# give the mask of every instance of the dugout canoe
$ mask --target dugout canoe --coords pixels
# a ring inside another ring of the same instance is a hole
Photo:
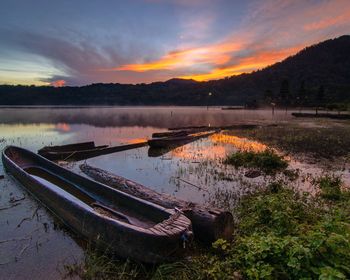
[[[123,258],[129,258],[139,262],[156,263],[172,260],[183,251],[183,242],[190,239],[192,235],[190,220],[177,210],[171,210],[133,196],[74,173],[40,156],[25,149],[13,146],[7,146],[2,154],[3,166],[11,174],[40,202],[46,206],[49,210],[63,221],[66,225],[86,239],[95,242],[100,246],[113,252]]]
[[[38,153],[41,154],[45,152],[65,152],[76,151],[93,149],[97,148],[108,147],[108,145],[99,146],[95,146],[95,143],[92,141],[88,141],[90,142],[84,142],[69,144],[64,145],[46,146],[38,150]]]
[[[215,131],[211,131],[209,132],[208,132],[193,134],[185,136],[171,137],[157,138],[153,138],[149,140],[148,141],[148,145],[153,148],[165,148],[175,146],[179,146],[187,144],[202,138],[205,138],[217,132]]]
[[[147,146],[147,141],[142,142],[130,144],[110,147],[106,145],[100,146],[95,146],[94,142],[90,142],[60,146],[45,147],[39,150],[38,149],[38,154],[50,160],[54,160],[77,161],[87,159],[94,157],[112,153],[131,149],[138,148],[145,146]],[[90,144],[93,143],[93,146]]]
[[[80,169],[88,176],[97,181],[132,195],[159,205],[166,208],[176,208],[180,210],[191,220],[193,227],[194,237],[202,242],[210,245],[219,238],[229,240],[233,237],[234,224],[233,217],[231,213],[227,211],[213,207],[208,207],[195,203],[182,200],[170,195],[162,193],[159,193],[145,186],[133,181],[106,171],[102,169],[91,166],[87,164],[81,164]]]

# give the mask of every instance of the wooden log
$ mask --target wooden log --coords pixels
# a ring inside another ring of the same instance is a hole
[[[192,222],[195,238],[205,243],[211,243],[220,238],[228,240],[232,238],[233,228],[233,217],[231,213],[222,209],[212,208],[178,199],[173,196],[166,194],[157,192],[140,184],[98,168],[90,166],[87,164],[83,164],[79,167],[85,174],[97,181],[112,187],[129,194],[162,206],[171,209],[180,209]]]

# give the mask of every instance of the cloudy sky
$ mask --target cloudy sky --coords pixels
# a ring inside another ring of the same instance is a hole
[[[350,33],[350,0],[253,0],[249,1],[221,0],[68,0],[55,1],[39,0],[1,0],[0,7],[0,84],[23,84],[82,85],[100,82],[139,83],[165,80],[175,77],[202,80],[216,79],[260,69],[283,59],[309,45],[331,38]]]

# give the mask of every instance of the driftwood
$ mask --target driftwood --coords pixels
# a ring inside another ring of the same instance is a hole
[[[143,199],[170,209],[176,208],[181,210],[192,222],[195,237],[206,243],[211,243],[219,238],[228,239],[232,238],[233,228],[233,217],[230,212],[214,208],[210,208],[197,204],[178,199],[170,195],[154,191],[140,184],[98,168],[93,167],[83,163],[80,168],[85,174],[97,181],[139,198]]]

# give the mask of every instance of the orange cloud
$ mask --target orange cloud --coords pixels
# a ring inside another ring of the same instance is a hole
[[[221,65],[228,62],[231,58],[230,53],[238,51],[242,49],[243,45],[239,43],[224,43],[220,44],[211,46],[194,48],[185,50],[178,50],[170,52],[164,56],[157,60],[147,63],[133,64],[129,64],[114,68],[106,69],[99,69],[102,71],[127,71],[144,72],[154,70],[172,70],[177,69],[204,64]]]
[[[190,42],[186,45],[192,47],[179,50],[171,51],[156,60],[124,65],[115,68],[99,69],[101,71],[128,71],[139,73],[140,77],[148,75],[158,79],[176,77],[201,81],[217,79],[249,72],[266,67],[282,60],[296,53],[306,46],[329,38],[329,32],[313,32],[335,26],[339,27],[335,35],[342,35],[344,28],[350,25],[350,0],[339,0],[335,3],[331,1],[323,1],[319,3],[298,3],[291,0],[271,1],[267,0],[255,5],[236,32],[228,36],[219,43],[208,44],[203,46],[197,46]],[[187,28],[190,35],[201,29],[204,34],[212,21],[200,19],[200,20],[191,21]]]
[[[72,129],[71,128],[69,124],[65,123],[58,123],[56,126],[57,129],[61,131],[68,132]]]
[[[323,29],[336,25],[338,25],[349,22],[350,15],[350,11],[347,12],[341,15],[333,17],[329,17],[320,21],[311,23],[304,26],[304,29],[308,31],[313,31]]]
[[[186,75],[179,77],[185,79],[193,79],[199,81],[204,81],[213,79],[217,79],[249,72],[266,67],[284,59],[289,56],[295,53],[303,48],[301,45],[296,47],[288,48],[276,51],[265,51],[256,53],[251,56],[240,59],[238,63],[232,66],[224,67],[220,67],[214,68],[211,72],[203,74]]]
[[[52,86],[57,87],[61,87],[65,85],[66,83],[66,81],[64,80],[55,80],[57,81],[53,81],[49,84]]]

